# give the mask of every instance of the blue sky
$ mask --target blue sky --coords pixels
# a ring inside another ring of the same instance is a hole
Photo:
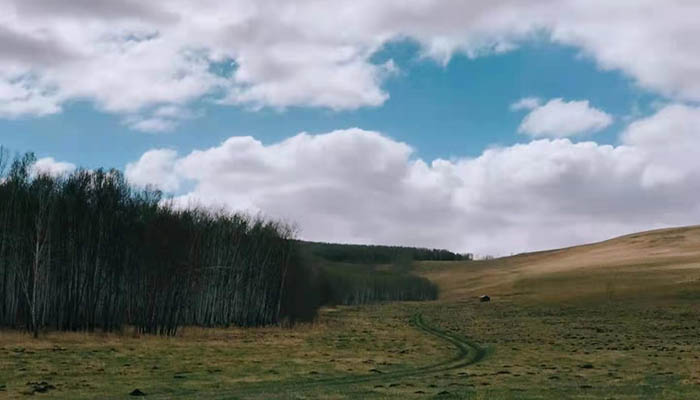
[[[427,0],[413,1],[337,0],[332,2],[263,0],[82,1],[10,0],[0,3],[0,144],[13,152],[34,151],[38,157],[35,171],[60,175],[78,168],[118,167],[135,187],[153,186],[164,191],[176,206],[222,207],[235,212],[259,213],[294,225],[303,239],[359,243],[378,243],[439,247],[482,254],[505,254],[578,244],[641,230],[700,223],[700,40],[700,3],[677,0],[580,1],[576,0]]]
[[[123,123],[120,117],[101,111],[90,101],[72,101],[65,105],[63,112],[48,116],[0,120],[0,132],[4,146],[17,151],[34,151],[38,157],[52,157],[88,168],[109,167],[122,168],[151,148],[168,147],[183,153],[215,146],[231,136],[250,135],[267,144],[279,141],[303,131],[321,133],[341,128],[358,127],[382,132],[413,147],[417,156],[427,160],[438,158],[476,157],[488,146],[506,146],[529,139],[516,131],[526,111],[510,112],[509,105],[523,97],[533,96],[545,99],[560,97],[570,100],[587,99],[595,106],[613,115],[616,121],[606,129],[584,136],[597,142],[614,144],[625,117],[633,113],[648,114],[653,111],[651,105],[664,99],[637,86],[633,80],[618,71],[602,71],[591,58],[580,55],[580,50],[541,40],[527,43],[515,51],[473,59],[463,55],[454,56],[447,65],[422,57],[415,43],[404,41],[388,44],[373,57],[377,64],[392,58],[401,71],[382,85],[391,97],[383,105],[336,111],[322,108],[290,107],[282,110],[271,108],[253,110],[245,106],[219,105],[210,100],[197,101],[193,106],[202,116],[184,122],[172,132],[156,133],[135,132]]]

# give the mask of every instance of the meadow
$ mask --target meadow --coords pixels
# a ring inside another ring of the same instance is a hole
[[[136,334],[128,329],[110,334],[57,332],[45,334],[35,341],[29,334],[12,331],[0,332],[0,394],[8,398],[24,398],[29,393],[48,398],[127,398],[137,388],[151,398],[278,398],[282,399],[409,398],[526,399],[691,399],[700,397],[700,228],[685,228],[632,235],[592,245],[485,261],[416,261],[412,272],[436,283],[441,291],[438,301],[400,302],[322,308],[316,321],[289,328],[279,327],[210,329],[185,327],[174,338]],[[479,303],[479,294],[490,294],[492,302]]]

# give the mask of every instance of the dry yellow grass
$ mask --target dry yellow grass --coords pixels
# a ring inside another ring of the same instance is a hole
[[[555,250],[524,254],[485,261],[467,262],[426,262],[419,265],[416,272],[439,284],[441,291],[441,301],[454,301],[472,297],[485,293],[494,296],[513,296],[524,299],[533,298],[539,301],[549,298],[562,299],[607,293],[613,294],[631,290],[649,290],[669,285],[680,285],[700,280],[700,226],[658,230],[628,235],[598,243]]]
[[[416,267],[417,272],[437,283],[441,289],[440,301],[432,311],[426,311],[437,325],[462,334],[492,350],[486,359],[468,369],[474,398],[505,399],[515,398],[638,399],[700,399],[700,288],[700,226],[642,232],[588,245],[475,262],[425,262]],[[477,296],[485,293],[491,296],[492,303],[479,303]]]

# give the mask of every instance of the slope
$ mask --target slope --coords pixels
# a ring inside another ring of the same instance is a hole
[[[523,254],[491,260],[464,263],[456,262],[424,262],[417,265],[416,272],[437,283],[441,290],[440,299],[449,301],[465,299],[484,293],[498,297],[513,297],[523,300],[559,300],[570,298],[618,294],[643,291],[653,294],[662,294],[700,280],[700,226],[691,226],[650,231],[628,235],[597,243],[555,250]]]

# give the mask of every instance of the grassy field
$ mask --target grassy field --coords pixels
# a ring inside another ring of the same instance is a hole
[[[318,322],[292,328],[204,329],[186,329],[181,336],[173,338],[146,336],[85,334],[79,333],[51,333],[33,341],[30,335],[5,331],[0,333],[0,383],[2,390],[0,397],[21,398],[35,390],[35,383],[45,382],[56,387],[41,394],[48,398],[122,398],[137,387],[151,398],[191,397],[200,392],[215,398],[225,398],[245,389],[246,397],[277,391],[284,383],[383,374],[422,366],[452,357],[452,350],[440,340],[411,327],[410,307],[363,306],[324,310]],[[268,381],[277,383],[249,391],[249,386]]]
[[[31,393],[46,398],[129,398],[128,394],[137,387],[151,398],[326,398],[330,399],[359,398],[590,399],[700,399],[700,228],[684,228],[631,235],[592,245],[477,262],[421,262],[414,271],[440,285],[441,299],[434,302],[398,303],[324,309],[317,323],[287,328],[223,329],[187,329],[178,338],[134,337],[127,332],[122,335],[48,333],[37,340],[18,332],[0,332],[0,397],[24,398]],[[491,303],[479,303],[478,294],[490,294]]]

